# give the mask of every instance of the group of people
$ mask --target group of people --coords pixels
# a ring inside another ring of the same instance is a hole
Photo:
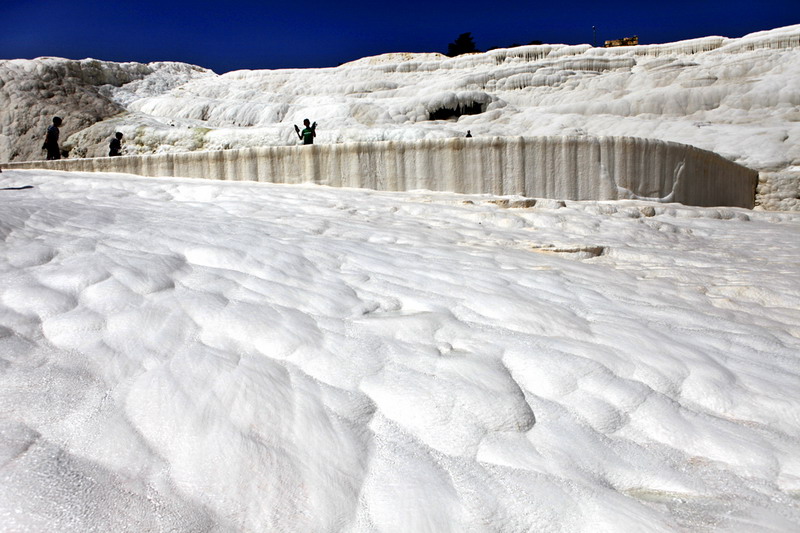
[[[57,116],[52,119],[52,125],[48,127],[42,149],[47,151],[46,160],[59,160],[62,156],[62,152],[59,145],[60,127],[63,123],[63,120]],[[109,156],[118,156],[122,155],[122,147],[121,142],[124,135],[120,132],[116,132],[114,138],[112,138],[109,144]]]
[[[59,145],[60,127],[63,123],[62,117],[55,116],[52,120],[52,125],[48,127],[42,149],[47,151],[46,160],[59,160],[62,156],[62,152]],[[313,144],[316,133],[317,122],[311,123],[309,119],[305,119],[303,123],[305,128],[301,131],[299,127],[295,124],[295,130],[300,140],[306,145]],[[117,131],[109,144],[109,151],[108,155],[112,157],[122,155],[122,142],[123,134]]]
[[[61,159],[62,155],[59,145],[60,127],[63,122],[61,118],[57,116],[52,119],[53,123],[47,130],[44,143],[42,149],[47,151],[47,160],[56,160]],[[297,135],[304,145],[309,145],[313,144],[316,133],[317,122],[311,123],[309,119],[304,119],[303,124],[305,127],[301,130],[296,124],[294,127]],[[117,131],[109,144],[109,157],[118,156],[122,155],[122,142],[123,134]],[[467,131],[466,137],[472,137],[471,131]]]

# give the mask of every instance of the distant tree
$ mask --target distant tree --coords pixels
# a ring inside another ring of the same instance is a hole
[[[478,52],[472,37],[471,32],[467,32],[458,36],[456,40],[448,45],[448,51],[447,55],[450,57],[454,57],[462,54]]]

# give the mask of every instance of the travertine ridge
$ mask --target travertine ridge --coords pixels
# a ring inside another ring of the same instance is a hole
[[[467,193],[482,193],[571,200],[647,199],[706,206],[721,205],[753,208],[757,172],[731,162],[714,153],[681,144],[640,138],[550,136],[546,137],[499,137],[475,139],[439,139],[283,147],[259,147],[217,151],[174,153],[9,164],[10,168],[42,168],[62,170],[127,173],[148,176],[168,176],[281,183],[307,183],[397,191],[421,189]]]

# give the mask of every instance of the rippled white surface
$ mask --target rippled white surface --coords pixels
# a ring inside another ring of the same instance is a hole
[[[800,368],[800,215],[630,202],[539,202],[532,208],[505,208],[494,197],[422,192],[391,193],[318,187],[7,170],[0,175],[0,187],[34,185],[33,189],[0,192],[0,523],[4,531],[587,531],[796,531],[800,525],[800,409],[796,400]]]

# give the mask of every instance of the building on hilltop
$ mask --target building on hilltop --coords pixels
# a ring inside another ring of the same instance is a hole
[[[626,37],[621,39],[611,40],[606,40],[604,47],[629,46],[639,45],[638,36],[634,35],[636,36],[630,37]]]

